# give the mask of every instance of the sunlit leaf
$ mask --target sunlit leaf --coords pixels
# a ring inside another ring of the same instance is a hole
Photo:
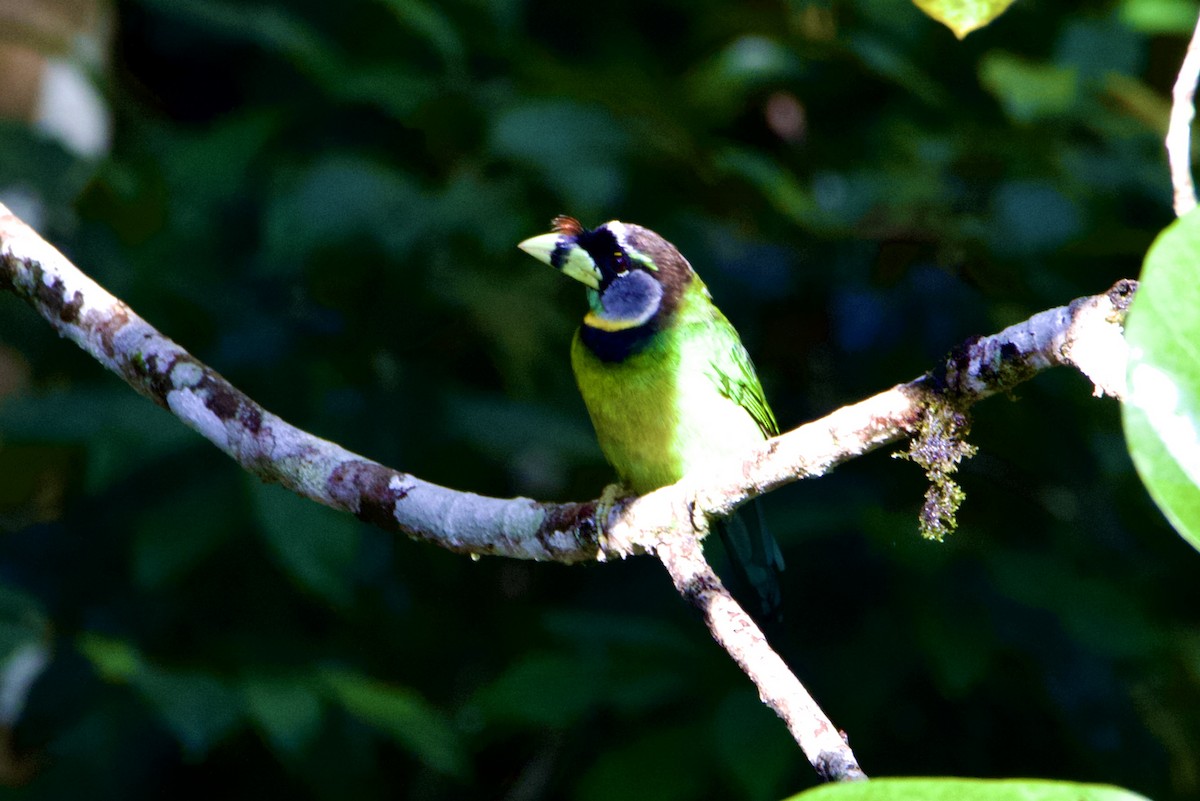
[[[1196,280],[1200,266],[1200,209],[1174,222],[1160,235],[1147,254],[1137,295],[1127,317],[1126,336],[1131,351],[1127,377],[1129,393],[1122,410],[1126,436],[1134,463],[1152,497],[1179,533],[1200,550],[1200,281]]]
[[[1012,4],[1014,0],[914,0],[915,4],[929,16],[949,27],[960,40],[971,32],[987,25],[1000,15]]]
[[[792,797],[792,801],[1147,801],[1143,796],[1115,787],[1099,785],[1029,779],[993,780],[949,778],[881,778],[868,781],[826,784]]]

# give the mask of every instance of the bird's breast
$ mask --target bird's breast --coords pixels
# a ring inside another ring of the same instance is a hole
[[[679,326],[655,334],[639,352],[616,362],[603,359],[586,343],[584,330],[577,334],[572,346],[572,366],[580,390],[593,423],[601,449],[622,480],[639,495],[677,481],[686,473],[739,455],[764,437],[748,411],[721,393],[718,383],[711,378],[711,346],[705,331]]]

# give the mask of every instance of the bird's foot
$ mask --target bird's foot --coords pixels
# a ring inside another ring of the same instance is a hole
[[[620,500],[630,494],[629,488],[622,484],[616,483],[605,486],[596,504],[595,515],[595,520],[600,536],[606,536],[608,527],[610,514],[617,508]]]

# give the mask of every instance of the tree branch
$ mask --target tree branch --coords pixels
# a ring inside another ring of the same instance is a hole
[[[667,569],[678,592],[702,614],[713,637],[730,655],[759,690],[761,700],[782,719],[820,777],[825,781],[866,779],[866,775],[861,769],[843,734],[837,730],[802,684],[768,643],[761,630],[733,598],[704,558],[699,541],[694,537],[683,536],[665,540],[658,546],[657,555]]]
[[[1122,396],[1125,358],[1122,321],[1137,285],[1122,280],[1108,292],[1041,313],[994,336],[975,339],[959,347],[938,370],[776,437],[749,452],[744,463],[724,465],[705,475],[689,475],[676,484],[615,506],[601,528],[596,519],[597,502],[550,504],[524,498],[498,499],[448,489],[387,467],[300,430],[269,413],[78,270],[70,261],[0,204],[0,286],[27,300],[51,325],[148,398],[167,409],[255,475],[388,530],[398,531],[456,552],[575,563],[656,552],[680,592],[702,612],[713,635],[755,683],[763,700],[780,715],[820,775],[832,779],[864,777],[849,746],[707,565],[699,545],[711,517],[726,515],[745,501],[791,481],[823,474],[842,462],[913,433],[936,406],[963,409],[992,394],[1008,390],[1046,368],[1065,364],[1080,369],[1094,382],[1096,395]]]
[[[1191,123],[1195,116],[1194,95],[1200,76],[1200,19],[1198,19],[1172,91],[1173,100],[1165,146],[1167,152],[1174,195],[1174,210],[1177,216],[1182,216],[1197,206],[1197,199],[1191,171]]]

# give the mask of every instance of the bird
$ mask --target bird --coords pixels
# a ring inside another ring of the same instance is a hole
[[[561,215],[552,220],[551,232],[523,240],[519,249],[585,285],[588,309],[570,345],[572,370],[603,453],[623,486],[638,496],[679,481],[686,473],[728,460],[740,461],[752,446],[780,433],[752,362],[735,328],[715,305],[704,283],[676,247],[649,228],[613,220],[588,230],[574,217]],[[763,615],[777,620],[781,601],[778,575],[784,566],[781,550],[763,523],[761,510],[748,522],[745,507],[715,524],[739,578],[755,590]]]

